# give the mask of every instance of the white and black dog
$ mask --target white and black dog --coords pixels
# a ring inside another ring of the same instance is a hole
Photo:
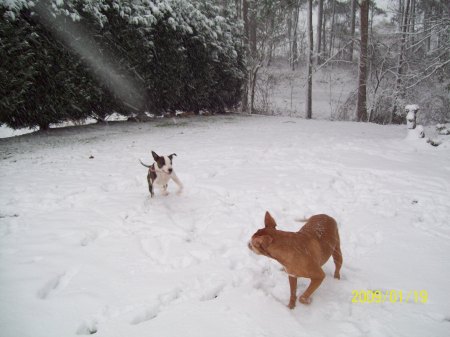
[[[167,195],[169,194],[167,190],[169,180],[171,179],[177,184],[179,189],[177,193],[180,194],[183,189],[183,185],[176,175],[172,167],[172,162],[173,156],[177,155],[174,153],[167,156],[160,156],[153,151],[152,150],[152,155],[155,161],[152,165],[147,165],[140,161],[142,165],[148,168],[147,181],[148,181],[149,191],[152,198],[154,195],[154,191],[153,187],[154,185],[158,186],[161,190],[163,195]]]

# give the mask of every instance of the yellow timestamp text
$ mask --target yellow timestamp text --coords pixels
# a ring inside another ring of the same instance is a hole
[[[425,304],[428,300],[428,292],[425,290],[410,290],[406,291],[402,290],[352,290],[352,303],[363,303],[361,304],[370,303],[420,303]]]

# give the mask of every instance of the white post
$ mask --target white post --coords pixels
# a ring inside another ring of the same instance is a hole
[[[424,138],[425,136],[424,129],[422,125],[417,125],[416,121],[418,112],[419,110],[419,106],[415,104],[410,104],[412,105],[406,105],[405,107],[406,117],[406,121],[408,132],[408,138],[411,139]]]
[[[419,106],[414,104],[412,105],[406,105],[405,108],[406,116],[406,120],[407,128],[410,129],[415,129],[416,127],[416,122],[417,114],[419,110]]]

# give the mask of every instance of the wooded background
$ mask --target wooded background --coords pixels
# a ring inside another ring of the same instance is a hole
[[[0,0],[0,84],[0,122],[13,128],[32,127],[48,128],[50,124],[70,120],[77,121],[92,117],[102,122],[113,113],[131,116],[159,115],[178,111],[220,113],[231,111],[271,114],[261,101],[269,94],[267,76],[276,67],[287,67],[294,73],[300,69],[305,75],[305,118],[313,118],[313,77],[320,71],[330,71],[330,65],[359,73],[357,84],[339,108],[336,118],[383,123],[403,122],[403,106],[409,103],[418,103],[430,122],[450,122],[450,5],[448,1],[430,0],[388,0],[381,2],[365,0],[266,0],[262,1],[244,0],[164,0],[160,1],[78,0],[63,1],[57,0]]]

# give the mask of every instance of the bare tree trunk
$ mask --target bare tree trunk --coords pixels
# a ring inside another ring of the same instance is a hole
[[[448,30],[444,31],[440,31],[438,34],[438,49],[441,49],[443,43],[448,43]],[[437,11],[439,15],[438,17],[442,19],[446,18],[445,17],[444,14],[445,10],[444,12],[445,0],[444,3],[440,4],[437,10]],[[447,5],[447,15],[449,15],[450,13],[450,6],[447,1],[446,7]]]
[[[254,106],[255,90],[257,78],[257,74],[259,67],[259,59],[257,51],[257,13],[256,2],[251,1],[248,9],[249,21],[249,33],[250,55],[251,71],[249,84],[250,96],[250,114],[254,114]]]
[[[376,13],[375,8],[376,10],[376,3],[371,1],[369,3],[369,14],[370,18],[369,23],[369,41],[373,35],[373,27],[374,17]]]
[[[268,51],[268,55],[267,66],[270,66],[272,62],[274,45],[274,41],[275,25],[275,18],[276,14],[274,11],[271,15],[270,22],[270,31],[271,37],[269,41]]]
[[[330,0],[332,3],[332,14],[330,32],[329,53],[329,57],[331,57],[332,54],[333,56],[333,49],[335,34],[335,23],[336,5],[336,0]]]
[[[398,21],[400,28],[400,32],[401,30],[401,29],[403,21],[404,5],[404,1],[406,0],[398,0],[398,4],[399,8],[397,17],[397,23]]]
[[[255,95],[256,89],[255,91],[257,76],[257,74],[261,66],[261,64],[259,64],[254,68],[256,69],[252,69],[251,76],[251,83],[250,108],[250,113],[253,114],[254,112],[254,107]]]
[[[293,60],[292,51],[292,16],[290,12],[287,17],[287,34],[289,42],[289,52],[288,50],[289,65],[292,66],[292,58]]]
[[[410,0],[406,0],[406,2],[404,5],[404,11],[402,15],[403,20],[401,24],[401,31],[400,48],[398,58],[396,85],[394,93],[394,100],[393,107],[391,113],[390,120],[391,124],[398,108],[397,105],[398,96],[403,97],[404,95],[402,88],[401,90],[402,83],[402,79],[404,59],[404,54],[406,45],[407,31],[409,13],[410,9]]]
[[[323,19],[323,24],[322,31],[323,35],[322,40],[322,59],[325,59],[326,57],[326,52],[327,48],[326,43],[326,24],[327,18],[324,14]]]
[[[249,55],[249,42],[250,38],[249,29],[249,25],[248,4],[248,0],[242,0],[242,16],[244,23],[244,43],[245,51],[247,55],[247,59]],[[242,101],[242,112],[247,112],[248,110],[248,95],[249,83],[248,74],[246,74],[246,78],[245,85],[243,92]]]
[[[410,37],[411,45],[413,45],[415,40],[415,26],[416,8],[416,0],[412,0],[411,12],[410,19]]]
[[[258,58],[257,57],[257,28],[256,7],[256,3],[254,2],[250,2],[251,6],[250,8],[249,6],[249,40],[251,57],[254,59]]]
[[[406,46],[406,43],[408,27],[409,18],[410,6],[411,0],[406,0],[406,4],[405,2],[404,7],[405,8],[402,17],[403,19],[401,29],[401,34],[400,49],[398,63],[397,80],[397,82],[400,86],[401,82],[401,76],[403,72],[404,54]]]
[[[312,16],[312,0],[308,0],[307,26],[308,42],[307,68],[307,81],[306,104],[306,119],[312,119],[312,76],[313,48],[313,39]]]
[[[294,24],[293,25],[293,32],[292,51],[292,70],[295,70],[295,67],[298,63],[298,22],[299,14],[300,4],[299,1],[293,10],[293,20]]]
[[[40,122],[38,126],[39,126],[39,130],[42,131],[48,131],[50,128],[49,123],[44,122]]]
[[[360,6],[360,30],[361,38],[360,47],[359,72],[358,90],[357,105],[357,112],[356,110],[357,121],[367,121],[367,100],[366,96],[367,68],[367,60],[368,38],[368,34],[369,0],[362,0]]]
[[[248,0],[242,0],[242,16],[244,23],[244,42],[248,48],[250,38],[249,27],[249,11]]]
[[[430,8],[427,6],[425,10],[424,17],[424,34],[426,38],[425,39],[425,51],[428,52],[430,51],[431,47],[431,32],[429,32],[430,27],[430,23],[431,13]]]
[[[356,1],[358,0],[352,0],[351,3],[351,18],[350,37],[350,42],[348,54],[348,59],[351,63],[353,60],[354,40],[355,36],[356,16]]]
[[[317,33],[316,53],[316,63],[317,65],[321,64],[321,59],[320,55],[321,51],[322,35],[323,12],[323,0],[319,0],[318,9],[318,14]]]

